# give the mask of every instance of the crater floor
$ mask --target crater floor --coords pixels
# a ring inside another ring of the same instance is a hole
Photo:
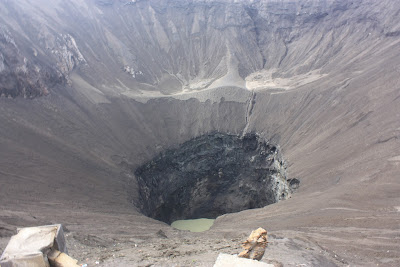
[[[135,171],[135,175],[138,179],[140,200],[138,205],[144,214],[152,218],[168,223],[182,219],[213,218],[228,213],[237,212],[247,209],[260,208],[287,198],[290,194],[290,189],[287,181],[285,164],[277,147],[262,140],[255,134],[248,134],[242,137],[220,133],[215,133],[198,137],[184,143],[177,148],[163,152],[152,160],[141,166]]]

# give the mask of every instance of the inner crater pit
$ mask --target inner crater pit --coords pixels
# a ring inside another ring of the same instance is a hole
[[[250,209],[263,207],[286,198],[290,195],[290,188],[286,175],[286,165],[280,154],[278,147],[262,139],[256,134],[249,134],[242,136],[219,133],[212,133],[195,138],[184,143],[177,148],[166,150],[148,162],[136,169],[135,174],[137,178],[139,187],[139,207],[144,215],[169,224],[177,220],[204,218],[215,218],[220,215]]]

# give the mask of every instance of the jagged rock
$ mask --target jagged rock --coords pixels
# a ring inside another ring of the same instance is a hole
[[[289,185],[292,190],[297,190],[299,188],[300,184],[300,180],[296,178],[294,178],[286,180],[289,182]]]
[[[166,234],[161,230],[160,230],[156,233],[158,237],[163,238],[168,238]]]
[[[82,63],[86,62],[85,58],[84,58],[79,49],[74,38],[69,34],[61,34],[57,39],[57,43],[56,47],[51,52],[56,56],[57,60],[57,64],[59,71],[65,75],[67,75],[73,70],[75,66],[77,66]]]
[[[241,252],[238,256],[239,257],[243,258],[247,258],[260,261],[263,256],[268,242],[267,241],[267,232],[266,230],[262,228],[258,228],[257,230],[253,231],[252,232],[249,237],[243,244],[242,246],[245,250]]]

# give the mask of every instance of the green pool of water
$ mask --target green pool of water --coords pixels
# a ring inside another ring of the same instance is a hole
[[[174,228],[181,230],[188,230],[192,232],[202,232],[208,230],[213,224],[215,220],[216,219],[208,219],[203,218],[199,219],[179,220],[173,222],[171,225]]]

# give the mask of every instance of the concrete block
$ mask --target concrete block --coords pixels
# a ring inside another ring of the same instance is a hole
[[[220,253],[214,265],[214,267],[244,267],[242,266],[251,267],[274,267],[274,265],[261,262],[254,260],[244,258],[240,258],[236,255],[232,255],[221,253]]]
[[[1,267],[43,267],[49,267],[50,265],[47,259],[47,253],[52,249],[56,249],[62,252],[67,252],[61,224],[51,225],[35,227],[30,227],[18,229],[17,235],[12,236],[8,244],[0,258],[0,263]]]

